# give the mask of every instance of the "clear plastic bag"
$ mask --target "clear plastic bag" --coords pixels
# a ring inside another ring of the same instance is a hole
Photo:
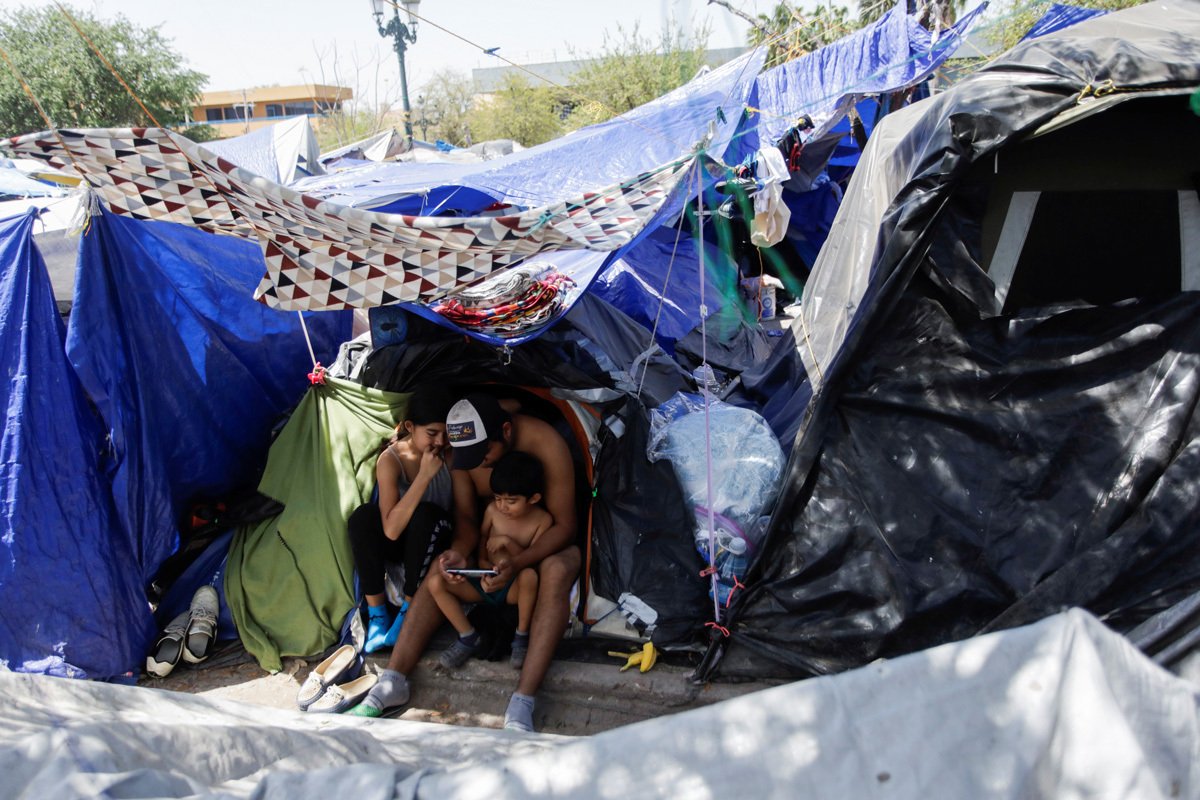
[[[688,500],[697,509],[698,541],[703,538],[707,550],[707,519],[699,519],[709,506],[708,473],[711,459],[713,513],[731,521],[752,548],[761,536],[760,516],[774,503],[785,461],[782,449],[766,421],[757,413],[713,399],[709,400],[708,427],[711,456],[706,450],[704,399],[698,395],[678,393],[651,413],[651,432],[646,455],[652,462],[666,458],[672,465]]]

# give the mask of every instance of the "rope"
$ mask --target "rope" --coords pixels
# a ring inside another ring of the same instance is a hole
[[[56,0],[55,5],[97,57],[109,70],[116,79],[152,122],[155,127],[163,127],[146,107],[113,66],[103,55],[96,46],[76,22],[64,6]]]
[[[697,174],[697,192],[696,196],[697,212],[698,260],[700,295],[701,364],[699,368],[706,385],[700,390],[704,403],[705,456],[706,482],[706,507],[708,519],[708,567],[714,571],[710,575],[710,588],[712,596],[715,622],[719,624],[721,617],[721,607],[719,599],[718,578],[715,568],[716,548],[716,530],[713,494],[712,454],[710,419],[710,395],[707,377],[712,372],[707,360],[707,342],[706,323],[707,315],[703,225],[703,183]],[[698,173],[700,167],[698,158],[695,167]]]
[[[297,314],[299,318],[301,327],[313,364],[313,370],[307,375],[311,385],[324,384],[326,370],[316,358],[315,353],[302,311],[297,310]]]
[[[48,130],[53,132],[59,143],[70,159],[73,167],[81,176],[83,180],[87,181],[86,173],[78,167],[71,152],[62,138],[58,130],[37,99],[28,83],[9,55],[4,49],[0,47],[0,55],[6,63],[14,76],[18,81],[46,125]]]
[[[682,231],[682,226],[676,226],[676,235],[661,292],[658,307],[650,334],[646,352],[648,354],[655,346],[657,333],[666,299],[666,294]],[[640,399],[647,371],[649,357],[643,363],[641,376],[639,380],[637,394]],[[692,194],[690,181],[688,195]]]

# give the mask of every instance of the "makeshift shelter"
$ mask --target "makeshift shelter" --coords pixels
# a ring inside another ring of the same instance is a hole
[[[592,515],[616,522],[598,528],[588,579],[608,606],[590,615],[596,622],[627,594],[650,605],[633,623],[634,631],[670,645],[692,641],[706,617],[688,506],[670,501],[672,481],[667,465],[647,466],[643,447],[648,407],[693,384],[685,367],[654,348],[650,331],[588,289],[605,263],[654,264],[658,273],[638,272],[654,298],[672,295],[683,312],[662,340],[673,343],[723,301],[700,270],[674,282],[664,246],[681,209],[726,174],[711,159],[744,157],[751,132],[742,114],[752,91],[774,125],[811,104],[792,81],[760,82],[761,50],[712,72],[648,106],[561,140],[498,159],[403,195],[422,210],[430,196],[475,198],[458,209],[473,212],[502,201],[500,213],[460,217],[419,217],[357,209],[280,185],[173,133],[158,129],[63,131],[19,137],[8,144],[15,152],[84,171],[96,201],[81,250],[80,281],[68,339],[72,363],[110,431],[117,460],[111,474],[115,512],[135,542],[136,566],[147,583],[175,545],[183,502],[256,479],[275,416],[290,410],[297,384],[314,359],[328,364],[329,342],[347,338],[348,309],[400,305],[437,323],[441,341],[412,336],[390,354],[424,360],[405,380],[432,375],[449,331],[466,331],[420,305],[512,265],[575,268],[575,289],[538,330],[507,338],[470,332],[473,350],[453,355],[476,378],[516,384],[556,406],[562,419],[582,426],[580,469],[605,496]],[[935,42],[898,9],[842,46],[845,59],[818,57],[829,103],[809,109],[822,126],[831,126],[856,95],[846,93],[872,75],[892,72],[901,83],[919,80],[947,53],[958,28]],[[353,601],[343,549],[332,546],[328,581],[308,598],[314,638],[278,640],[279,614],[295,614],[297,605],[264,611],[262,583],[225,589],[239,619],[263,663],[327,646]],[[330,520],[370,490],[362,485],[363,448],[351,450],[352,473],[320,513],[326,516],[316,533],[330,543],[345,531]],[[266,574],[293,555],[278,550],[249,565],[240,555],[255,550],[247,528],[233,546],[239,578]],[[266,273],[255,294],[262,303],[225,301],[253,272]],[[366,422],[367,442],[399,411],[403,397],[380,398],[387,412]],[[307,323],[316,352],[307,350],[291,311],[326,311]],[[289,540],[266,525],[257,540],[286,549]],[[334,384],[313,390],[312,405],[327,403]],[[703,360],[709,337],[698,335],[698,349],[676,348]],[[390,356],[378,354],[365,375],[378,374]],[[396,393],[410,386],[390,378],[378,384]],[[293,416],[293,425],[324,418],[307,412]],[[162,280],[174,268],[200,277]],[[661,253],[656,259],[636,251],[648,242]],[[244,307],[252,320],[244,331],[236,312]],[[648,302],[640,299],[640,319],[651,323]],[[602,449],[607,433],[624,445]],[[136,292],[138,314],[123,312]],[[385,187],[380,192],[400,197],[405,187]],[[662,477],[636,480],[642,468]],[[286,529],[287,512],[272,525]],[[196,427],[179,422],[194,413]]]
[[[299,116],[236,137],[208,142],[205,149],[216,155],[228,159],[239,166],[275,183],[289,185],[301,179],[324,173],[315,136],[307,116]]]
[[[1200,591],[1199,503],[1195,489],[1197,439],[1197,239],[1200,217],[1194,180],[1200,124],[1186,100],[1200,83],[1200,9],[1192,2],[1160,2],[1106,15],[1025,43],[946,92],[888,116],[875,129],[783,348],[800,355],[811,391],[768,538],[734,609],[730,638],[714,643],[706,669],[725,675],[809,675],[833,672],[942,642],[1033,621],[1070,605],[1084,606],[1124,631]]]

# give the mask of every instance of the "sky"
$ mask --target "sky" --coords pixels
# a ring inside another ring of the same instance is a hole
[[[157,27],[191,68],[210,76],[205,91],[317,82],[347,85],[366,103],[394,102],[398,96],[399,71],[391,40],[379,37],[368,0],[72,0],[65,4],[108,20],[120,14],[141,27]],[[722,7],[697,0],[422,0],[419,7],[418,40],[407,49],[408,89],[413,99],[436,72],[450,68],[469,76],[472,67],[504,66],[506,62],[481,51],[494,47],[509,60],[523,64],[600,54],[606,33],[620,41],[619,25],[628,33],[636,23],[641,34],[655,41],[672,20],[692,31],[709,26],[709,48],[744,46],[748,24]],[[751,15],[769,12],[777,0],[731,0],[731,5]],[[0,0],[0,10],[23,6],[54,6],[53,0]]]

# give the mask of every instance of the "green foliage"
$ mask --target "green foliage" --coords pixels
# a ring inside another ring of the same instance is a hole
[[[575,95],[568,124],[575,128],[603,121],[660,97],[689,81],[705,65],[704,54],[707,46],[708,32],[706,27],[693,34],[670,26],[657,42],[641,36],[636,24],[628,33],[618,24],[616,40],[605,33],[602,55],[586,60],[583,67],[572,76],[571,85]]]
[[[152,122],[83,40],[61,12],[50,7],[13,9],[0,15],[0,45],[19,70],[53,124],[59,128],[150,126]],[[198,96],[207,76],[180,66],[183,59],[157,29],[139,28],[120,14],[110,21],[101,20],[85,12],[68,9],[79,26],[133,90],[162,126],[183,123],[186,110]],[[0,70],[0,135],[14,135],[45,129],[46,125],[6,62]]]
[[[319,151],[324,153],[372,136],[386,127],[380,115],[370,110],[348,104],[344,104],[340,110],[329,110],[321,117],[319,125],[314,125]]]
[[[564,101],[559,90],[549,87],[532,86],[522,73],[511,73],[505,76],[505,86],[488,98],[476,100],[467,116],[470,129],[476,140],[511,139],[527,147],[546,142],[564,134]]]
[[[198,124],[185,127],[180,132],[187,138],[195,142],[200,143],[216,140],[220,138],[220,132],[214,126],[206,124]]]
[[[1038,19],[1043,16],[1055,0],[1011,0],[989,10],[989,14],[995,15],[996,21],[986,27],[989,39],[1001,52],[1006,51],[1016,45]],[[1110,11],[1141,5],[1146,0],[1071,0],[1071,5]]]
[[[757,25],[749,30],[749,42],[753,47],[769,42],[767,66],[774,66],[804,55],[836,41],[861,26],[857,17],[853,17],[846,6],[820,5],[808,11],[787,2],[779,2],[771,12],[757,15]]]
[[[454,70],[444,70],[437,73],[423,87],[414,111],[414,126],[423,138],[430,140],[440,139],[456,146],[465,147],[473,143],[472,131],[469,122],[473,91],[470,79]]]

